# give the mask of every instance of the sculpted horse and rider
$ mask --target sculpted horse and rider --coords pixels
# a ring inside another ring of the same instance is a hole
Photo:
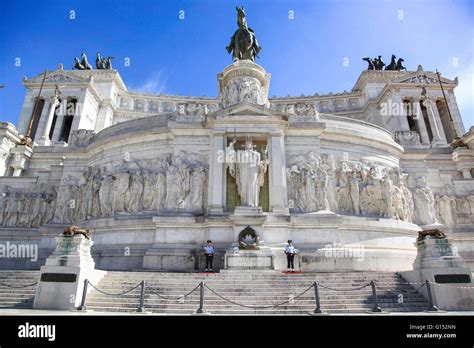
[[[380,55],[379,54],[378,58],[372,59],[368,57],[362,59],[368,63],[368,67],[367,70],[383,70],[384,65],[386,70],[399,71],[404,70],[408,70],[401,64],[405,61],[404,60],[403,58],[398,58],[400,59],[396,60],[396,56],[392,54],[391,61],[389,65],[385,66],[385,64],[382,60]]]
[[[240,8],[236,7],[237,13],[237,20],[238,28],[233,35],[229,44],[226,48],[229,54],[232,53],[233,59],[234,61],[248,59],[254,61],[261,49],[257,41],[255,33],[252,29],[247,26],[246,15],[245,17],[244,5]]]
[[[97,53],[96,64],[96,68],[99,70],[111,70],[112,68],[112,59],[114,59],[114,57],[109,56],[106,58],[101,57],[101,56],[100,52]],[[82,60],[78,60],[80,59],[76,57],[75,56],[73,69],[78,70],[92,70],[92,66],[88,63],[87,57],[85,53],[82,53],[82,57],[81,55]]]

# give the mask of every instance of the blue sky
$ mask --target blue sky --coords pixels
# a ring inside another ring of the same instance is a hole
[[[340,0],[313,1],[279,0],[268,1],[260,0],[203,0],[181,1],[136,0],[132,1],[88,0],[34,1],[30,0],[3,0],[0,15],[0,84],[5,85],[0,91],[0,119],[16,123],[22,106],[25,91],[22,85],[22,76],[33,77],[45,69],[54,70],[58,63],[63,63],[66,70],[72,67],[74,57],[85,51],[93,63],[96,51],[115,57],[114,63],[129,89],[156,93],[207,96],[217,96],[216,74],[233,61],[224,49],[236,28],[236,5],[245,5],[249,27],[253,28],[263,49],[257,62],[272,74],[270,95],[280,96],[335,92],[351,89],[366,64],[361,57],[381,55],[387,63],[392,53],[405,59],[405,64],[409,70],[416,70],[418,64],[422,64],[425,70],[438,70],[448,78],[460,77],[460,85],[456,90],[457,99],[467,129],[474,124],[474,0],[448,0],[362,0],[358,1]],[[123,66],[126,58],[130,58],[130,67]],[[71,10],[75,12],[75,19],[70,19]],[[15,66],[18,57],[22,65]]]

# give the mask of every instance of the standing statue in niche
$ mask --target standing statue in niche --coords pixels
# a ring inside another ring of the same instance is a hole
[[[254,207],[259,206],[259,198],[260,188],[264,183],[264,177],[269,161],[266,157],[265,152],[262,157],[261,154],[253,149],[252,139],[247,137],[244,150],[238,150],[237,155],[238,163],[230,163],[228,164],[230,175],[235,178],[242,206],[250,206]]]
[[[226,48],[227,52],[233,54],[233,60],[235,61],[243,59],[248,59],[254,61],[261,49],[257,41],[254,31],[250,28],[247,25],[244,8],[243,6],[240,8],[236,7],[237,13],[237,20],[238,28],[233,35],[229,44]]]

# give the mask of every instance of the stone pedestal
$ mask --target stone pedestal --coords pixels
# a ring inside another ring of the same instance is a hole
[[[36,309],[50,309],[71,310],[77,308],[81,302],[84,284],[84,280],[87,279],[95,286],[105,275],[106,271],[95,270],[95,264],[91,255],[92,240],[86,238],[82,235],[76,235],[71,237],[63,236],[56,237],[56,249],[46,261],[45,265],[41,267],[40,278],[35,297],[33,307]],[[88,293],[93,289],[89,286]]]
[[[228,249],[225,255],[225,268],[229,270],[274,270],[274,262],[272,253],[269,248],[263,247],[259,250],[241,250],[237,247],[233,247]]]
[[[146,251],[143,260],[143,269],[149,269],[165,271],[182,271],[190,269],[196,269],[196,261],[193,253],[193,249],[191,249],[185,245],[175,245],[172,247],[168,246],[164,245],[155,245]]]
[[[250,60],[239,60],[226,67],[222,73],[218,74],[219,93],[219,97],[222,107],[226,108],[233,105],[241,103],[250,103],[269,107],[270,105],[268,98],[269,85],[271,76],[260,66]]]
[[[409,271],[401,272],[401,275],[408,281],[415,284],[416,289],[427,280],[431,283],[431,287],[434,303],[438,308],[446,310],[474,310],[474,289],[472,281],[470,269],[466,268],[464,261],[454,250],[449,239],[439,239],[428,236],[423,240],[416,242],[418,253],[413,265],[414,271]],[[426,285],[418,291],[428,299]]]
[[[224,265],[226,269],[233,270],[271,270],[275,269],[274,258],[270,248],[266,247],[264,240],[260,239],[257,244],[258,250],[243,249],[239,248],[239,235],[247,229],[253,230],[256,236],[261,239],[263,230],[263,224],[266,220],[268,216],[263,213],[262,207],[239,206],[235,208],[234,214],[230,217],[234,226],[234,240],[231,247],[227,250],[224,256]]]
[[[263,216],[263,211],[262,207],[242,206],[237,206],[234,211],[234,215],[239,216],[252,216],[250,217],[259,216]]]
[[[10,164],[14,171],[12,176],[21,176],[22,172],[28,165],[30,159],[32,155],[32,149],[28,146],[22,145],[18,145],[10,151],[11,155],[11,160]]]

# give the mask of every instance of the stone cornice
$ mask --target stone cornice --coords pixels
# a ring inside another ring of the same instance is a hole
[[[8,122],[0,122],[0,134],[2,134],[8,138],[10,140],[16,143],[20,143],[21,137],[16,128],[12,123]]]
[[[435,84],[439,86],[438,77],[434,72],[420,70],[414,71],[396,71],[374,70],[366,70],[361,73],[352,90],[353,93],[360,92],[362,91],[367,83],[401,84],[405,86],[416,85],[420,85],[425,82],[428,87],[431,84]],[[452,80],[442,77],[441,79],[444,88],[451,89],[457,86],[457,80]]]
[[[44,85],[44,91],[53,90],[57,84],[62,88],[68,89],[70,88],[85,89],[90,91],[96,101],[100,103],[103,99],[95,84],[97,80],[94,75],[89,75],[87,79],[83,76],[77,76],[74,74],[80,71],[70,71],[56,70],[46,74]],[[23,85],[29,89],[36,88],[40,88],[43,77],[43,75],[41,74],[31,79],[23,78]]]
[[[156,94],[134,91],[119,92],[119,97],[123,97],[138,98],[148,100],[164,101],[177,102],[182,102],[184,103],[189,102],[204,103],[202,102],[209,103],[219,103],[217,96],[216,98],[204,96],[184,96],[176,95]]]

